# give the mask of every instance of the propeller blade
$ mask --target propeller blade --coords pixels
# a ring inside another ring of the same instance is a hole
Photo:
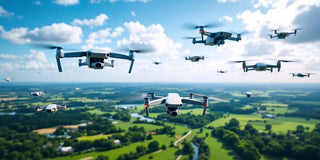
[[[129,69],[129,73],[128,71],[129,75],[131,73],[134,62],[134,58],[133,60],[131,60],[130,68]]]
[[[192,23],[187,23],[182,26],[186,29],[192,30],[197,29],[201,27],[206,28],[215,28],[223,25],[223,23],[219,22],[214,22],[216,23],[211,23],[204,25],[199,25]]]
[[[238,61],[229,61],[229,63],[241,63],[245,61],[246,60],[242,60]]]
[[[182,39],[193,39],[197,37],[195,37],[182,37]]]
[[[278,61],[285,62],[295,62],[297,61],[291,60],[280,60]]]
[[[150,48],[136,49],[132,49],[123,47],[116,50],[118,50],[124,52],[128,52],[143,53],[153,52],[156,50],[154,48]]]
[[[56,57],[57,64],[59,72],[62,72],[62,69],[60,59],[59,57]]]

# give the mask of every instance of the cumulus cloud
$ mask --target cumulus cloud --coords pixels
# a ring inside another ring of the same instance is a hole
[[[9,31],[5,31],[4,29],[0,30],[0,37],[9,41],[16,44],[21,44],[35,42],[39,42],[60,43],[77,43],[81,42],[82,30],[80,27],[75,26],[71,26],[67,24],[63,23],[53,23],[53,24],[49,26],[45,26],[41,28],[36,28],[32,30],[29,31],[28,28],[20,27],[22,28],[14,28]],[[1,26],[0,26],[1,29],[3,27]]]
[[[232,22],[233,20],[233,18],[229,16],[224,16],[220,18],[219,17],[219,21],[223,21]]]
[[[33,4],[37,5],[41,5],[41,1],[37,1]]]
[[[11,61],[6,61],[5,63],[1,63],[1,60],[0,63],[0,70],[21,70],[19,69],[28,70],[46,70],[50,69],[51,70],[56,69],[56,67],[54,63],[49,63],[46,56],[44,52],[40,51],[32,50],[30,50],[30,53],[22,56],[17,56],[9,54],[0,54],[0,59],[13,60]]]
[[[118,27],[113,31],[113,33],[111,28],[107,28],[99,31],[90,33],[87,40],[85,41],[86,43],[86,45],[82,46],[82,49],[86,50],[94,48],[98,48],[106,50],[109,50],[109,48],[103,47],[97,47],[103,45],[104,45],[111,42],[111,39],[109,38],[115,38],[121,35],[124,30],[122,27]]]
[[[90,27],[91,28],[95,27],[96,26],[102,26],[105,22],[105,21],[109,19],[109,18],[106,14],[102,14],[102,13],[98,15],[94,18],[96,19],[86,19],[82,20],[78,19],[73,20],[72,24],[75,25],[85,25]]]
[[[79,0],[56,0],[53,2],[59,5],[69,6],[70,5],[75,5],[79,3]]]
[[[136,17],[136,13],[133,11],[131,11],[131,15],[132,17]]]
[[[0,7],[0,17],[9,17],[14,15],[15,14],[6,10],[1,6]]]
[[[181,44],[173,42],[173,40],[167,37],[161,24],[153,24],[147,27],[143,25],[138,22],[125,22],[124,25],[127,30],[128,30],[129,34],[129,39],[123,39],[118,41],[117,43],[117,47],[120,48],[140,49],[145,48],[152,48],[157,50],[157,53],[170,54],[176,54],[178,53],[178,49],[181,48]]]
[[[10,54],[0,54],[0,60],[14,60],[18,58],[17,56]]]

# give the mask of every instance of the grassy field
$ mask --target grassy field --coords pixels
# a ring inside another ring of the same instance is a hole
[[[114,134],[110,134],[106,135],[100,134],[101,135],[88,136],[84,136],[77,138],[79,141],[89,140],[92,141],[103,138],[107,138],[113,135]]]
[[[165,145],[166,145],[168,149],[165,151],[161,151],[165,153],[154,153],[152,153],[145,156],[147,157],[151,155],[162,157],[160,158],[165,160],[170,159],[175,159],[176,157],[173,158],[172,154],[179,150],[176,148],[168,148],[169,145],[171,140],[173,141],[176,139],[173,137],[169,137],[166,135],[154,135],[153,138],[153,140],[147,140],[143,142],[139,142],[130,144],[131,145],[125,146],[120,148],[107,151],[103,152],[99,152],[81,153],[80,155],[76,155],[51,159],[52,160],[66,160],[64,159],[73,160],[77,160],[86,158],[90,159],[88,158],[96,159],[98,155],[102,154],[103,155],[109,156],[109,160],[116,160],[118,156],[123,154],[132,152],[136,152],[136,147],[140,145],[142,145],[146,147],[148,147],[148,145],[151,141],[156,140],[160,143],[160,146],[164,144]],[[159,154],[161,155],[159,156],[158,154]],[[143,158],[145,157],[140,157]]]

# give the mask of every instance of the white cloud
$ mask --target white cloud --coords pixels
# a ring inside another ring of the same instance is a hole
[[[45,26],[41,28],[36,28],[32,30],[29,31],[28,28],[21,27],[19,28],[14,28],[9,31],[5,31],[4,29],[0,30],[0,37],[7,40],[11,41],[12,43],[21,44],[35,42],[39,42],[60,43],[77,43],[81,42],[82,30],[80,27],[75,26],[71,26],[67,24],[63,23],[53,23],[53,24],[49,26]],[[2,27],[1,25],[0,28]]]
[[[33,4],[37,5],[41,5],[41,1],[37,1]]]
[[[111,42],[111,39],[109,38],[115,38],[121,35],[124,30],[122,27],[117,27],[112,33],[111,30],[112,30],[111,28],[107,28],[99,31],[90,33],[87,40],[85,41],[86,43],[86,45],[82,46],[82,49],[86,50],[94,48],[98,48],[106,50],[110,50],[110,48],[106,47],[100,47],[98,46],[105,45]]]
[[[226,3],[227,2],[236,2],[240,0],[218,0],[218,2]]]
[[[56,0],[53,2],[59,5],[69,6],[70,5],[75,5],[79,3],[79,0]]]
[[[132,17],[136,17],[136,13],[133,11],[131,11],[131,15]]]
[[[14,60],[18,58],[17,56],[10,54],[0,54],[0,60]]]
[[[15,14],[6,10],[1,6],[0,7],[0,17],[9,17],[14,15]]]
[[[129,39],[125,39],[117,41],[117,47],[120,48],[124,47],[125,48],[136,49],[149,48],[153,48],[157,50],[157,53],[170,54],[176,54],[178,53],[178,49],[181,48],[181,44],[173,42],[173,40],[168,38],[164,32],[162,25],[158,24],[154,24],[147,27],[143,25],[138,22],[127,22],[123,24],[128,31],[129,33]]]
[[[90,28],[92,28],[96,26],[102,26],[105,22],[105,21],[109,19],[110,18],[106,15],[101,13],[101,14],[98,15],[94,18],[96,19],[86,19],[82,20],[78,19],[73,20],[72,24],[75,25],[83,25],[90,26]]]
[[[53,63],[49,63],[46,56],[44,52],[40,51],[32,50],[30,50],[30,53],[22,56],[16,56],[9,54],[0,54],[0,60],[1,58],[1,57],[6,59],[9,60],[15,60],[13,61],[6,61],[6,63],[1,63],[0,61],[0,71],[3,70],[48,70],[54,70],[56,69],[56,65]]]
[[[232,22],[233,20],[233,18],[229,16],[224,16],[220,18],[219,17],[219,21],[223,21]]]

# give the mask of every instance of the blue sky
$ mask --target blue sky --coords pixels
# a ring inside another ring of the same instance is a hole
[[[303,1],[299,0],[255,0],[249,1],[239,0],[147,0],[28,0],[5,0],[0,2],[0,71],[1,79],[9,77],[21,82],[27,81],[68,82],[319,82],[320,42],[320,22],[314,20],[319,18],[320,12],[320,1],[316,0]],[[98,49],[107,52],[119,52],[116,48],[127,47],[132,48],[151,47],[157,49],[153,54],[136,54],[136,60],[132,74],[128,74],[129,61],[115,59],[115,68],[105,68],[101,70],[94,70],[84,66],[78,68],[78,58],[68,59],[62,59],[63,72],[59,74],[55,61],[55,50],[47,50],[34,47],[33,43],[53,44],[68,48],[83,50]],[[240,32],[247,31],[251,33],[243,36],[242,42],[227,41],[224,46],[205,46],[201,44],[192,45],[191,40],[181,39],[186,36],[198,36],[198,30],[185,30],[182,25],[189,23],[204,24],[214,22],[220,22],[225,24],[218,28],[211,28],[206,31],[227,31]],[[244,59],[261,61],[273,64],[277,62],[266,59],[286,59],[299,60],[299,62],[283,64],[282,71],[278,73],[262,72],[253,72],[243,73],[240,64],[231,64],[227,61]],[[268,39],[269,29],[278,29],[284,31],[290,31],[295,28],[304,28],[296,35],[283,40]],[[316,74],[309,78],[292,78],[289,73],[293,72],[311,72]],[[205,61],[193,63],[184,60],[184,56],[201,55],[206,57]],[[216,70],[228,70],[228,74],[218,74]],[[162,61],[161,65],[156,66],[151,63],[155,61]]]

